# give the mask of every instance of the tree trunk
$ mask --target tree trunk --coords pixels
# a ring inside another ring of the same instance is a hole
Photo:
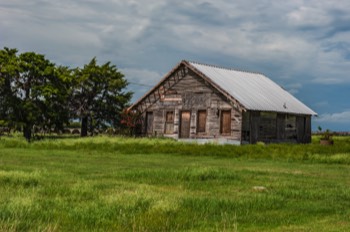
[[[89,117],[86,116],[82,117],[81,122],[81,137],[86,137],[88,134],[88,118]]]
[[[30,125],[26,125],[23,129],[23,135],[28,142],[32,141],[31,140],[32,134],[32,127]]]
[[[89,117],[89,120],[90,118],[88,125],[89,123],[89,131],[91,136],[94,136],[94,129],[92,117]]]

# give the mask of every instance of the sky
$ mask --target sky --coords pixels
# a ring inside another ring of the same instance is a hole
[[[263,73],[319,114],[312,121],[313,131],[320,127],[334,131],[350,131],[350,0],[344,0],[237,0],[233,1],[223,0],[194,0],[188,1],[166,0],[62,0],[58,1],[44,0],[0,0],[0,49],[6,47],[18,49],[20,53],[31,51],[45,55],[50,60],[58,65],[65,65],[73,68],[81,67],[95,56],[100,64],[110,61],[122,72],[130,83],[128,89],[134,92],[133,102],[143,95],[167,73],[182,60],[186,60],[255,72]]]

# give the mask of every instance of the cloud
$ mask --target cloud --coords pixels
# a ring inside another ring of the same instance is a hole
[[[339,113],[335,113],[325,114],[320,115],[319,117],[315,119],[316,122],[320,122],[335,123],[350,123],[350,110]]]
[[[141,97],[148,91],[156,84],[159,82],[162,76],[158,73],[153,71],[142,69],[135,69],[125,68],[127,69],[122,69],[120,70],[126,77],[129,83],[128,90],[133,91],[134,93],[133,97],[132,102],[134,102]]]
[[[350,0],[339,0],[335,3],[328,0],[262,1],[244,0],[229,1],[225,0],[162,1],[156,0],[131,1],[119,0],[78,0],[74,1],[66,0],[57,1],[39,0],[13,0],[0,2],[0,47],[14,47],[22,51],[33,51],[45,54],[47,58],[58,64],[68,65],[72,67],[81,66],[96,56],[100,62],[110,61],[124,71],[128,80],[143,85],[129,85],[137,97],[149,89],[144,85],[153,85],[165,74],[181,60],[185,59],[263,73],[278,83],[284,85],[288,91],[299,96],[305,96],[309,102],[322,102],[328,99],[312,99],[301,91],[305,85],[341,86],[348,85],[350,81],[349,69],[350,65]],[[341,107],[332,110],[342,111]]]
[[[332,19],[328,12],[323,8],[318,8],[307,6],[301,6],[296,9],[297,10],[292,11],[287,15],[288,21],[291,25],[298,27],[305,28],[314,28],[327,26],[331,23]]]
[[[21,44],[20,49],[32,47],[64,63],[80,64],[84,62],[83,57],[105,56],[126,67],[148,65],[153,61],[174,60],[168,57],[160,57],[164,54],[192,54],[196,57],[207,57],[211,54],[220,54],[234,60],[243,60],[252,71],[270,72],[271,64],[284,70],[275,78],[296,78],[295,73],[306,73],[317,83],[335,83],[350,82],[350,78],[337,66],[345,67],[350,64],[343,58],[350,55],[337,45],[349,39],[335,31],[326,41],[315,39],[315,35],[321,37],[334,30],[339,22],[348,22],[345,9],[349,4],[345,1],[340,1],[336,4],[331,4],[327,1],[297,1],[282,3],[267,1],[238,1],[230,2],[219,0],[214,2],[198,0],[182,3],[155,0],[135,1],[108,0],[103,2],[93,1],[71,1],[63,0],[58,2],[44,1],[35,1],[25,2],[18,0],[0,5],[3,14],[0,18],[2,31],[11,36],[12,44]],[[340,30],[346,34],[347,29],[344,25]],[[157,60],[147,59],[147,56],[156,57]],[[22,28],[15,31],[11,28]],[[303,81],[302,77],[297,77]],[[27,38],[24,42],[23,37]]]
[[[284,87],[288,92],[294,95],[295,94],[297,94],[302,87],[302,84],[300,83],[291,83]]]

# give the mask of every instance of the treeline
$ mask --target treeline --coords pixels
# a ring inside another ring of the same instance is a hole
[[[117,67],[109,62],[98,66],[96,58],[94,58],[87,64],[82,67],[72,68],[65,66],[59,66],[46,59],[44,55],[31,52],[26,52],[19,54],[17,49],[10,49],[6,47],[0,51],[0,127],[5,127],[11,130],[14,129],[22,131],[25,138],[29,141],[32,139],[34,129],[42,131],[53,131],[58,132],[62,131],[74,120],[79,119],[81,124],[81,136],[87,136],[88,133],[93,134],[96,129],[99,130],[111,127],[117,128],[121,126],[120,121],[122,110],[127,107],[132,96],[132,92],[127,92],[126,88],[128,84],[122,73],[118,71]]]

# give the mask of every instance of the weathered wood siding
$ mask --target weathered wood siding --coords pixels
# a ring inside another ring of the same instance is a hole
[[[147,105],[147,112],[153,112],[153,131],[152,135],[157,136],[166,136],[175,138],[179,138],[184,136],[181,131],[181,118],[182,112],[190,112],[190,117],[189,125],[190,129],[189,138],[218,138],[223,137],[234,140],[241,141],[241,133],[242,113],[232,105],[228,103],[227,99],[223,96],[215,89],[208,85],[203,79],[198,77],[195,73],[190,71],[180,81],[164,94],[163,98],[153,104],[149,99],[142,105]],[[229,129],[223,133],[220,131],[221,125],[221,114],[226,111],[230,111],[230,118],[225,118],[231,124]],[[170,130],[166,128],[166,117],[168,112],[174,112],[174,125],[173,134],[168,134],[165,132]],[[200,125],[198,129],[198,112],[200,112],[202,118],[205,117],[205,124]],[[143,113],[145,118],[147,113]]]
[[[190,70],[186,70],[179,68],[179,70],[175,70],[168,82],[164,82],[159,88],[155,90],[143,100],[140,104],[141,109],[146,109],[143,114],[143,127],[142,134],[152,136],[165,136],[175,138],[190,138],[194,139],[199,138],[212,139],[223,138],[244,143],[255,143],[259,141],[268,142],[290,142],[307,143],[311,142],[311,116],[286,114],[282,113],[251,111],[242,113],[235,104],[228,99],[215,88],[211,87],[205,80]],[[169,120],[170,114],[173,121]]]
[[[250,114],[250,143],[251,143],[255,144],[259,139],[259,134],[260,116],[260,112],[254,111],[253,110]]]
[[[300,143],[310,143],[311,141],[311,116],[297,116],[296,124],[297,126],[297,142]]]
[[[286,137],[286,132],[285,134],[286,128],[286,114],[277,114],[277,119],[276,126],[277,132],[276,130],[277,134],[277,140],[284,140]]]
[[[269,143],[270,142],[286,142],[311,143],[311,116],[303,115],[296,115],[277,113],[275,117],[266,117],[265,112],[249,111],[243,115],[245,115],[243,123],[245,136],[244,135],[243,137],[245,142],[251,143],[255,143],[260,141]],[[245,135],[250,134],[249,138]]]

